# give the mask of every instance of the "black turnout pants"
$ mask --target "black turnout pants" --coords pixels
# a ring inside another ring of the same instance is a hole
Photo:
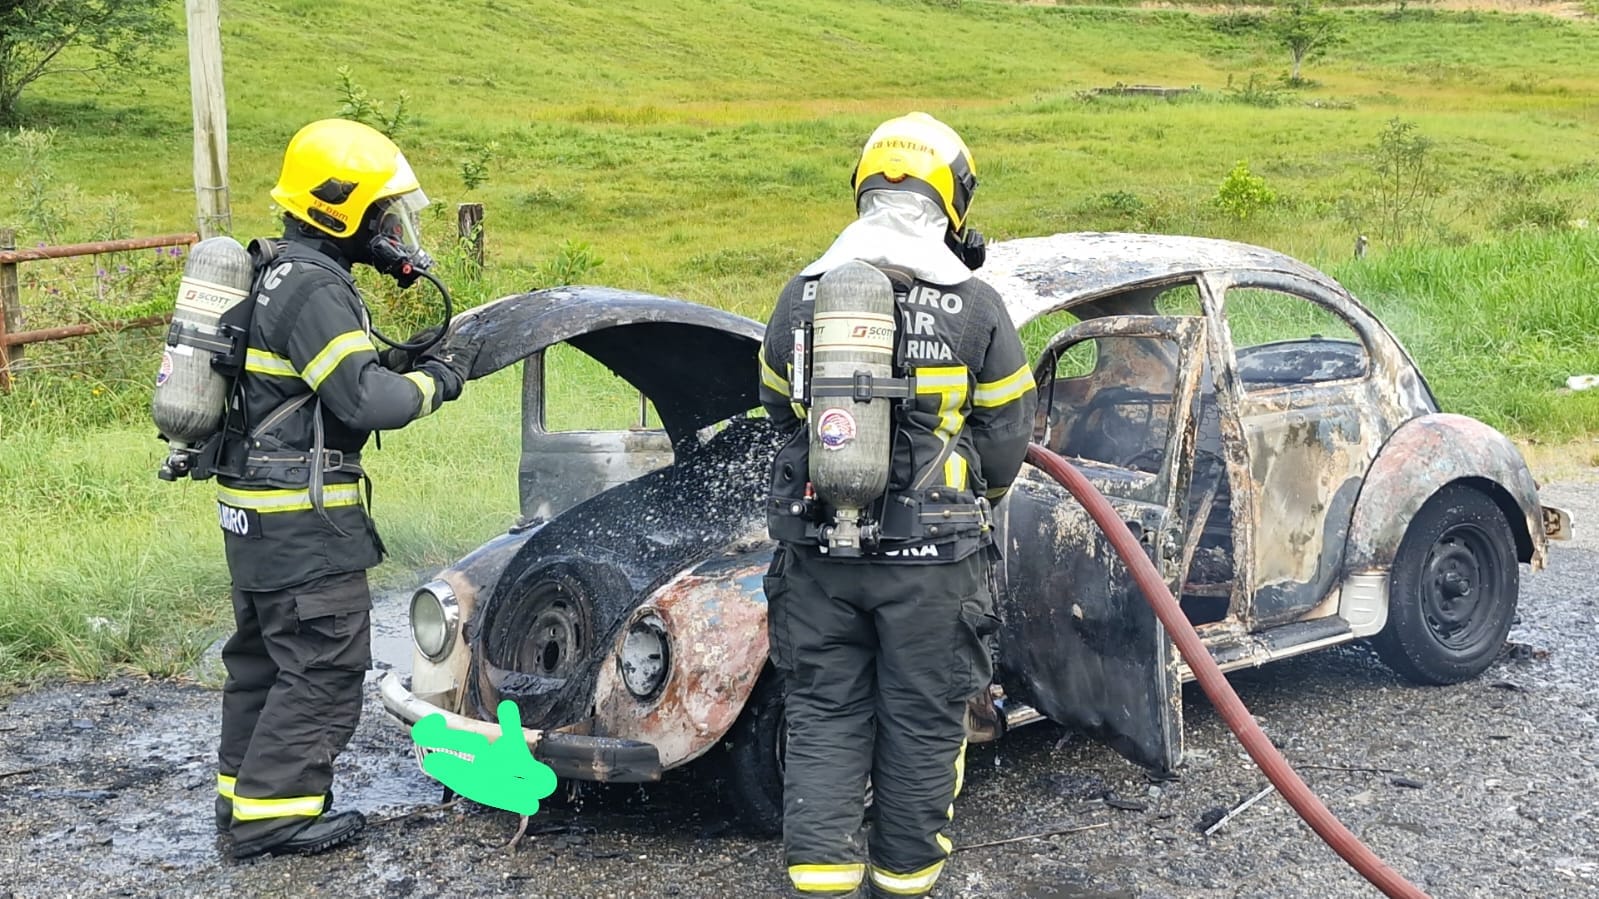
[[[351,740],[361,712],[364,674],[371,664],[370,633],[371,600],[365,571],[322,577],[281,591],[232,591],[236,631],[223,647],[222,658],[228,673],[223,690],[223,718],[219,750],[219,803],[232,806],[232,835],[241,842],[269,839],[279,830],[297,831],[322,813],[332,782],[332,762]]]
[[[997,629],[984,551],[952,563],[922,565],[835,561],[781,548],[767,580],[771,658],[785,679],[788,738],[786,751],[784,843],[791,881],[800,892],[844,893],[867,880],[876,895],[923,895],[935,884],[951,847],[942,829],[950,822],[964,773],[966,700],[987,688],[993,674],[987,636]],[[875,794],[875,822],[868,852],[863,851],[864,792],[869,774]]]

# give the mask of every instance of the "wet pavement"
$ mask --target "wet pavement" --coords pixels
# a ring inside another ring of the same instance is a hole
[[[441,790],[417,770],[406,735],[383,714],[370,682],[365,714],[349,751],[337,761],[338,806],[361,809],[377,822],[360,843],[316,857],[230,862],[213,831],[214,737],[220,714],[220,694],[203,686],[126,680],[50,687],[12,698],[0,716],[0,899],[9,896],[380,896],[501,895],[738,897],[780,895],[782,855],[778,842],[741,836],[726,809],[715,756],[650,787],[595,788],[539,811],[519,852],[503,848],[519,822],[514,815],[471,806],[398,817],[435,804]],[[1599,589],[1599,510],[1599,486],[1568,484],[1545,488],[1549,501],[1573,511],[1579,539],[1555,546],[1549,571],[1524,576],[1520,622],[1502,659],[1477,681],[1448,688],[1417,688],[1398,680],[1363,646],[1346,647],[1231,676],[1247,706],[1336,814],[1388,862],[1435,897],[1599,896]],[[1071,899],[1376,896],[1272,794],[1206,837],[1201,829],[1266,785],[1195,687],[1185,701],[1188,756],[1180,780],[1157,784],[1101,746],[1045,723],[971,751],[967,783],[950,834],[959,848],[1058,829],[1078,832],[957,851],[935,896]],[[376,646],[380,660],[406,665],[405,595],[379,603]]]

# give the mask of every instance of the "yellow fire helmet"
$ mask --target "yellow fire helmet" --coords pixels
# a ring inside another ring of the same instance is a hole
[[[897,189],[917,192],[940,204],[949,219],[951,231],[958,232],[963,228],[972,195],[977,185],[976,167],[969,149],[954,130],[926,113],[913,112],[882,123],[867,141],[852,179],[857,207],[863,194],[873,189]]]
[[[276,203],[292,216],[336,237],[348,237],[358,229],[369,207],[385,198],[414,193],[418,201],[425,205],[417,178],[401,151],[390,139],[366,124],[340,119],[324,119],[305,126],[291,140],[286,150],[281,176],[270,194]]]

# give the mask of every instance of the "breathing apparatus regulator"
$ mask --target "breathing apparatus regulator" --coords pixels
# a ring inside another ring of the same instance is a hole
[[[308,236],[331,242],[348,261],[366,263],[405,289],[425,278],[441,295],[442,317],[439,325],[407,341],[394,341],[372,327],[375,339],[415,358],[442,339],[453,317],[453,300],[446,285],[429,271],[433,261],[421,247],[418,215],[428,202],[404,156],[389,139],[368,126],[332,118],[307,125],[290,141],[279,182],[271,193],[292,225]],[[187,475],[201,480],[215,474],[225,438],[243,434],[242,404],[236,393],[245,362],[255,302],[282,244],[268,240],[253,240],[248,250],[232,237],[218,236],[196,243],[186,261],[152,399],[152,416],[171,451],[157,474],[166,481]],[[344,274],[330,259],[325,266]]]

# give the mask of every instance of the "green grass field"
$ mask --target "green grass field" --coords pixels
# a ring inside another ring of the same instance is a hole
[[[1599,431],[1599,399],[1559,390],[1567,374],[1599,372],[1594,287],[1599,275],[1599,202],[1599,66],[1599,22],[1538,14],[1340,9],[1344,42],[1306,64],[1307,88],[1279,87],[1288,53],[1231,18],[1169,9],[914,0],[691,0],[669,12],[650,0],[501,0],[480,4],[399,7],[370,0],[229,0],[224,21],[235,233],[249,237],[275,229],[268,195],[287,139],[302,123],[340,111],[339,65],[388,108],[406,90],[413,119],[398,135],[440,213],[427,221],[435,239],[451,236],[456,202],[485,203],[490,266],[485,282],[460,289],[472,301],[546,283],[562,242],[580,241],[605,261],[582,280],[667,293],[762,317],[783,279],[821,251],[850,217],[847,174],[862,140],[880,119],[920,107],[956,125],[974,149],[982,182],[972,222],[995,238],[1084,229],[1150,230],[1243,239],[1290,252],[1337,275],[1392,324],[1449,408],[1479,416],[1519,437],[1558,442]],[[150,336],[36,347],[32,361],[57,366],[26,375],[0,406],[0,476],[8,515],[0,529],[0,571],[15,572],[0,595],[0,683],[52,672],[91,677],[122,669],[174,673],[227,622],[226,578],[208,485],[166,485],[152,476],[162,450],[146,421]],[[192,228],[188,84],[181,39],[165,52],[163,71],[101,85],[74,76],[39,83],[22,101],[25,128],[54,128],[48,184],[13,139],[0,144],[1,223],[30,245],[52,214],[68,239]],[[393,554],[378,579],[397,584],[418,568],[442,564],[511,521],[519,413],[514,372],[473,385],[462,402],[386,440],[373,459],[377,515]],[[1439,194],[1403,235],[1385,235],[1373,205],[1371,146],[1395,117],[1426,137]],[[1213,205],[1219,184],[1240,159],[1278,198],[1239,220]],[[1175,100],[1087,95],[1118,83],[1199,88]],[[78,309],[40,291],[23,297],[35,325]],[[161,299],[149,280],[132,295],[97,299],[95,315]],[[573,420],[595,405],[581,398],[603,376],[589,371],[572,382]],[[1350,258],[1356,233],[1375,238],[1366,260]]]

